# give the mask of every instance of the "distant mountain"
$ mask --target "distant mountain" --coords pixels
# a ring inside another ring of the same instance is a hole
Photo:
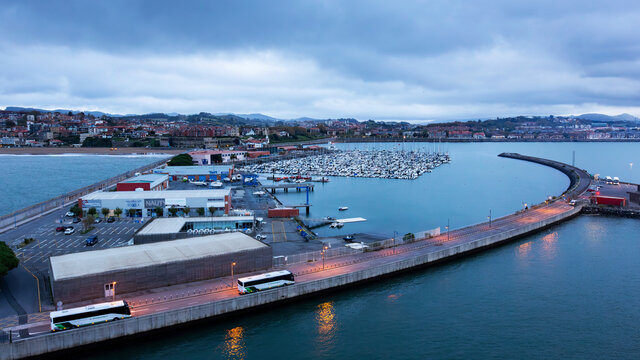
[[[615,116],[611,116],[603,114],[593,113],[584,114],[576,117],[587,120],[603,122],[622,121],[639,121],[640,119],[632,115],[625,113]]]
[[[77,114],[83,112],[83,111],[72,110],[64,109],[60,109],[50,110],[34,108],[27,108],[21,107],[9,106],[5,108],[5,111],[26,112],[36,111],[42,113],[54,113],[56,112],[62,114],[67,114],[70,112],[73,114]],[[117,117],[121,115],[113,115],[98,111],[84,111],[84,114],[91,115],[95,117],[100,117],[104,115]]]
[[[308,117],[299,117],[301,118],[291,119],[291,121],[305,122],[303,121],[321,121],[321,119],[317,119]]]

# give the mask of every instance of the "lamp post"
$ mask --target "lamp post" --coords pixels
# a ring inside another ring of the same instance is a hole
[[[489,228],[491,228],[492,217],[491,214],[491,208],[489,211],[488,221],[489,219]]]
[[[116,282],[114,282],[116,281],[112,282],[112,301],[115,301],[115,288]]]
[[[322,255],[322,261],[323,267],[322,267],[324,271],[325,265],[325,251],[326,251],[328,247],[327,246],[323,246],[322,253],[321,251]]]
[[[236,262],[232,262],[231,265],[231,285],[232,289],[234,285],[234,267],[236,264]]]
[[[394,230],[394,232],[392,240],[392,253],[395,254],[395,238],[397,235],[398,234],[396,230]]]
[[[448,217],[446,229],[447,231],[447,240],[448,242],[450,238],[449,235],[450,223],[450,219]]]

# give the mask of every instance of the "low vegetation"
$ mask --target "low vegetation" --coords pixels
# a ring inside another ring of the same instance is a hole
[[[17,267],[19,263],[19,259],[16,256],[12,249],[4,242],[0,242],[0,277],[4,276],[11,270]]]

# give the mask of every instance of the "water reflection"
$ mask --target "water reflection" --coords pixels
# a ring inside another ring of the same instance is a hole
[[[522,258],[527,256],[531,250],[532,244],[531,240],[530,242],[524,243],[518,246],[517,251],[517,255]]]
[[[317,322],[318,334],[317,343],[320,345],[319,350],[325,352],[333,347],[334,340],[337,326],[336,323],[336,316],[333,302],[326,302],[318,305],[315,316]]]
[[[545,258],[549,259],[554,258],[556,254],[558,235],[557,231],[544,236],[542,239],[543,253]]]
[[[244,339],[244,329],[241,327],[236,327],[227,331],[227,333],[223,347],[223,355],[228,359],[236,359],[240,360],[245,358],[246,347]]]

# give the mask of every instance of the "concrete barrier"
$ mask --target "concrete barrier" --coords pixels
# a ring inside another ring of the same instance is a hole
[[[154,330],[230,313],[333,289],[408,270],[468,254],[509,241],[530,233],[537,231],[575,216],[581,211],[581,205],[542,221],[492,235],[464,244],[443,248],[436,251],[421,254],[414,257],[323,279],[301,283],[286,287],[235,298],[216,301],[204,304],[154,314],[146,315],[59,333],[42,335],[17,341],[13,343],[0,345],[0,360],[12,360],[49,353]]]

